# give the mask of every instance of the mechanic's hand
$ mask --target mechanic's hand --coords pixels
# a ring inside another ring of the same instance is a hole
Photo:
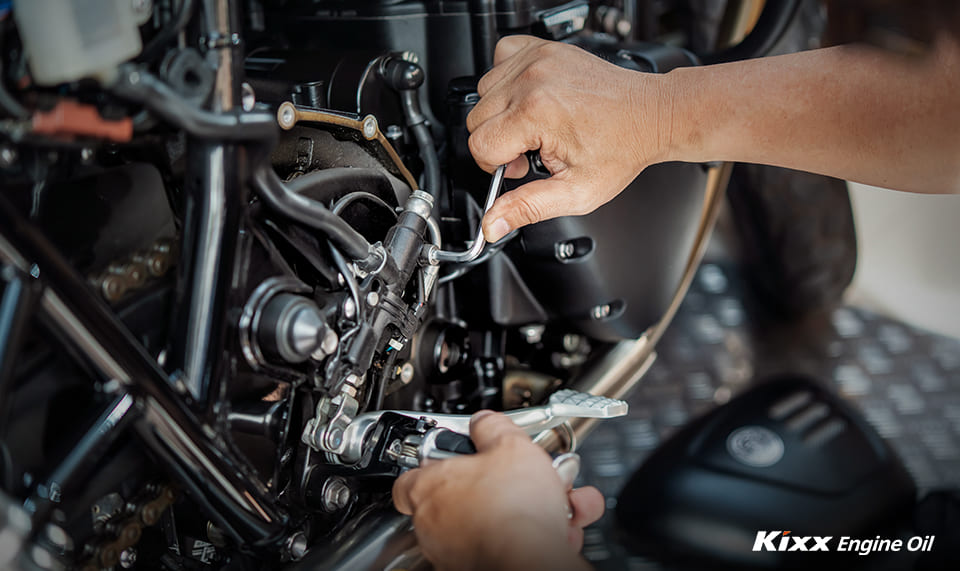
[[[613,198],[647,166],[662,160],[670,131],[669,122],[660,119],[661,82],[656,74],[644,74],[620,68],[576,47],[526,36],[507,36],[496,45],[495,66],[478,82],[479,102],[467,118],[470,150],[479,166],[490,173],[499,165],[510,163],[505,176],[520,179],[529,168],[523,152],[538,149],[551,178],[531,182],[501,196],[482,222],[486,241],[494,242],[518,227],[559,216],[587,214]]]
[[[604,498],[594,487],[581,488],[567,493],[546,452],[532,442],[526,434],[503,414],[481,410],[471,420],[471,436],[478,454],[437,461],[401,475],[394,484],[393,497],[396,508],[404,514],[412,515],[414,528],[423,553],[438,569],[585,569],[588,565],[578,554],[583,542],[583,527],[599,519],[604,509]],[[567,519],[567,503],[573,507],[573,519]]]

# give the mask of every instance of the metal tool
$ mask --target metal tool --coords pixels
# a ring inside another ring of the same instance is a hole
[[[629,405],[624,401],[597,396],[568,389],[563,389],[551,395],[546,405],[509,411],[504,414],[531,436],[559,426],[573,418],[588,418],[599,419],[619,417],[627,414]],[[346,464],[356,463],[362,458],[365,443],[380,419],[386,413],[398,414],[430,423],[432,428],[441,428],[463,435],[469,435],[471,416],[465,415],[428,413],[413,411],[377,411],[358,415],[345,429],[341,443],[336,449],[328,451],[339,456],[340,460]],[[316,444],[318,449],[325,449],[323,435],[319,434]]]
[[[429,255],[432,263],[464,263],[469,262],[479,257],[484,247],[485,243],[482,226],[478,230],[475,238],[471,246],[467,251],[461,252],[444,251],[437,249],[432,250]],[[483,211],[483,216],[490,210],[499,194],[502,187],[505,173],[506,165],[501,165],[496,170],[491,180]]]

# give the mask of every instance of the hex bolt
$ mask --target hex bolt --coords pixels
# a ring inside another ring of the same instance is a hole
[[[391,124],[386,127],[385,134],[386,138],[392,141],[396,141],[400,139],[403,135],[403,130],[399,125]]]
[[[298,531],[291,535],[287,540],[285,546],[285,550],[290,560],[297,561],[303,558],[307,551],[308,547],[308,541],[306,535],[302,532]]]
[[[323,508],[329,512],[335,512],[344,509],[349,504],[352,497],[352,492],[344,479],[338,476],[329,477],[324,483],[321,492]]]

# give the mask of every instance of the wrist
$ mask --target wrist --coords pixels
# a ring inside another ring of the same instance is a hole
[[[707,162],[716,158],[710,156],[710,136],[716,129],[705,124],[712,114],[708,107],[710,102],[703,94],[701,84],[702,68],[679,68],[658,76],[657,103],[661,147],[659,161]]]

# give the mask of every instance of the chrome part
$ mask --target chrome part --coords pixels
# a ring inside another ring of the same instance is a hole
[[[366,115],[361,122],[361,134],[368,140],[372,140],[376,139],[378,132],[378,124],[376,118],[372,115]]]
[[[348,506],[352,497],[352,492],[345,479],[339,476],[332,476],[324,482],[321,491],[321,500],[324,510],[331,512],[336,512],[341,510]]]
[[[379,295],[377,292],[372,291],[367,294],[366,299],[367,304],[373,307],[374,306],[378,305],[380,300]]]
[[[324,398],[317,404],[315,417],[307,421],[300,441],[318,452],[326,452],[330,461],[336,461],[339,455],[342,461],[345,438],[345,434],[353,424],[359,410],[360,406],[356,398],[358,386],[362,385],[364,379],[352,374],[345,379],[340,394],[330,399]],[[347,463],[353,463],[359,460],[359,455]]]
[[[251,84],[247,82],[243,82],[241,85],[241,107],[246,112],[252,112],[256,103],[256,94]]]
[[[302,559],[307,552],[309,546],[307,537],[302,531],[298,531],[289,536],[285,543],[283,550],[287,559],[294,561],[298,561]]]
[[[409,361],[404,363],[400,367],[399,374],[399,378],[401,382],[405,385],[409,384],[413,380],[415,372],[414,366]]]
[[[119,556],[119,563],[120,567],[127,569],[131,568],[136,564],[137,558],[137,550],[132,547],[122,550]]]
[[[587,418],[598,419],[619,417],[627,414],[628,404],[623,401],[596,396],[567,389],[558,391],[551,396],[547,405],[505,412],[506,416],[532,436],[559,426],[574,418]],[[359,415],[344,429],[342,445],[335,450],[327,450],[338,454],[345,464],[357,463],[363,455],[364,449],[371,431],[376,425],[383,413],[390,412],[418,419],[424,419],[438,427],[469,436],[471,415],[428,413],[392,410],[370,412]],[[316,437],[311,437],[309,442],[305,431],[304,442],[309,445],[311,441],[316,442]]]
[[[464,263],[469,262],[477,258],[481,253],[484,247],[485,243],[482,227],[478,229],[477,234],[472,244],[468,250],[464,252],[456,252],[437,250],[430,252],[429,260],[431,264],[446,263]],[[484,216],[491,209],[502,187],[506,165],[501,165],[497,169],[492,177],[483,211]]]
[[[434,201],[433,196],[426,192],[418,190],[414,190],[409,196],[404,206],[405,211],[414,213],[427,221],[431,218]]]
[[[304,362],[312,356],[321,359],[332,353],[331,345],[335,350],[338,341],[337,336],[327,324],[315,303],[305,297],[289,293],[282,293],[271,298],[264,308],[257,329],[258,340],[263,348],[289,363],[297,363]]]
[[[570,452],[559,455],[554,459],[552,464],[564,485],[565,490],[569,491],[573,488],[574,482],[579,474],[581,466],[581,459],[579,454]]]

